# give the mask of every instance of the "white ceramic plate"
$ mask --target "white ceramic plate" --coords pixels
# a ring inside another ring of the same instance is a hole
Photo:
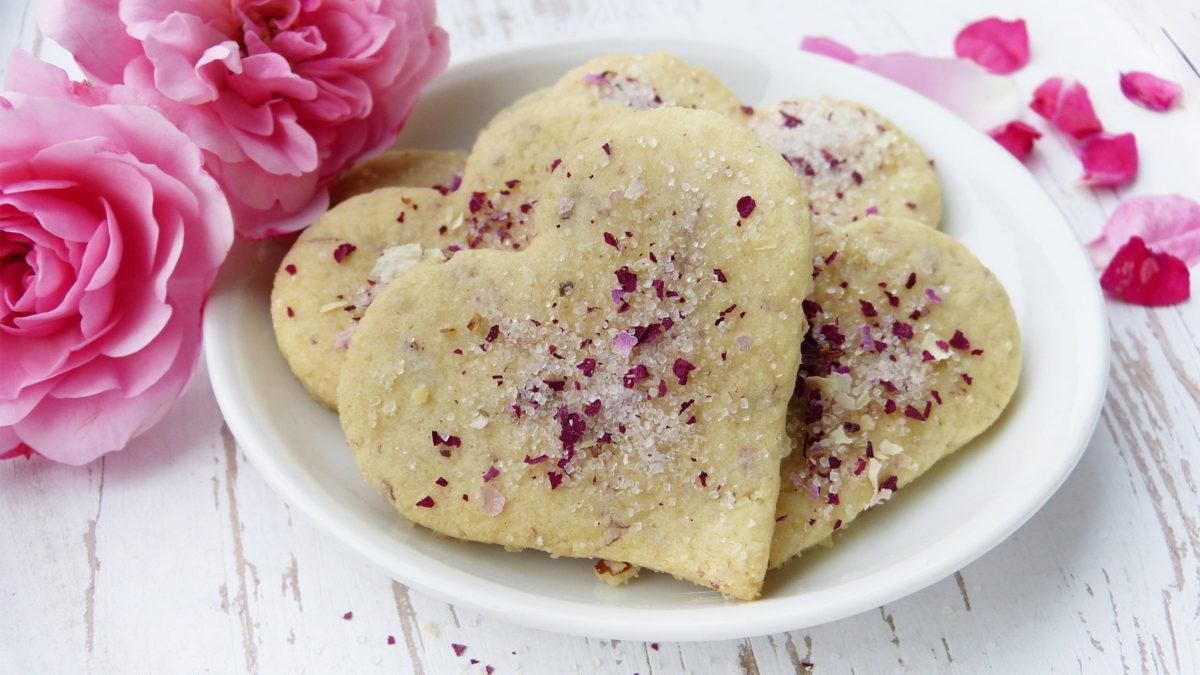
[[[469,148],[477,131],[500,108],[591,57],[612,52],[667,51],[715,73],[749,104],[766,104],[787,97],[829,95],[865,102],[896,122],[935,158],[945,191],[944,230],[966,244],[1000,277],[1012,297],[1023,332],[1024,361],[1018,393],[998,425],[879,508],[856,520],[832,548],[816,551],[770,575],[762,599],[749,603],[722,600],[719,594],[649,572],[625,588],[612,589],[594,579],[590,561],[550,558],[538,552],[506,553],[499,547],[448,540],[406,524],[363,481],[345,446],[336,416],[310,400],[276,349],[268,309],[271,278],[283,251],[279,244],[238,244],[207,306],[204,341],[213,388],[230,428],[257,469],[289,503],[398,580],[438,597],[519,623],[548,630],[617,639],[702,640],[742,637],[805,627],[849,616],[910,594],[967,565],[1010,535],[1045,503],[1072,470],[1089,439],[1102,404],[1109,358],[1104,306],[1092,270],[1069,226],[1026,169],[996,144],[935,104],[904,88],[834,60],[798,52],[776,53],[734,46],[678,40],[610,39],[528,48],[490,56],[452,68],[430,87],[400,140],[409,147]]]

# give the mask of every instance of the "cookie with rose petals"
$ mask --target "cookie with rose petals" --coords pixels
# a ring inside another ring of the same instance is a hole
[[[445,259],[448,246],[459,240],[438,225],[448,217],[448,198],[430,188],[392,187],[357,195],[337,205],[299,236],[277,269],[271,296],[271,313],[277,344],[295,374],[315,400],[328,407],[336,409],[336,388],[348,345],[365,310],[379,290],[421,259]]]
[[[480,134],[462,171],[462,179],[441,188],[437,197],[429,191],[381,192],[348,208],[341,203],[302,234],[277,271],[272,312],[280,348],[295,373],[313,397],[327,407],[336,408],[336,383],[356,324],[380,286],[398,275],[397,259],[408,263],[425,256],[451,256],[458,250],[478,248],[521,250],[534,234],[529,225],[545,182],[553,175],[567,148],[612,118],[638,111],[628,101],[606,95],[597,85],[583,81],[587,72],[616,68],[661,93],[664,101],[696,106],[712,101],[737,101],[730,92],[704,72],[668,55],[636,56],[626,55],[594,60],[563,77],[558,85],[528,94],[498,114]],[[409,151],[398,157],[381,156],[344,178],[347,193],[390,180],[419,185],[455,166],[456,154]],[[335,260],[332,252],[355,246],[354,257]],[[386,252],[388,260],[374,260]],[[372,274],[378,264],[383,272]]]
[[[813,292],[803,303],[811,326],[804,339],[800,382],[789,407],[788,430],[793,449],[781,468],[782,482],[771,559],[774,567],[847,525],[863,511],[877,505],[996,422],[1015,390],[1020,371],[1020,334],[1014,310],[1002,285],[966,248],[948,236],[912,221],[874,217],[849,225],[827,241],[816,264]]]
[[[852,102],[823,97],[791,99],[755,111],[748,123],[756,135],[783,154],[799,175],[812,209],[814,236],[819,239],[828,232],[871,215],[911,219],[932,227],[938,227],[942,212],[941,187],[932,163],[919,146],[891,122],[868,107]]]
[[[340,177],[330,190],[330,202],[333,207],[350,197],[385,187],[425,187],[437,189],[442,193],[456,190],[466,161],[466,153],[461,151],[403,149],[389,151],[359,163]]]
[[[811,275],[794,261],[810,259],[807,209],[794,174],[781,158],[727,118],[708,112],[668,108],[618,117],[564,155],[546,186],[533,220],[537,235],[523,251],[463,250],[446,262],[421,262],[375,297],[350,346],[338,394],[341,423],[365,478],[408,519],[450,536],[570,556],[619,560],[663,571],[746,600],[758,595],[765,572],[779,486],[779,462],[788,449],[784,416],[795,382],[804,323],[801,301],[811,286]]]
[[[467,160],[460,197],[471,247],[519,249],[528,243],[533,230],[527,226],[542,189],[564,159],[564,150],[616,116],[662,107],[686,107],[726,112],[738,110],[740,103],[736,95],[711,74],[668,54],[649,54],[617,54],[592,59],[561,77],[553,86],[530,95],[498,114],[480,133]]]

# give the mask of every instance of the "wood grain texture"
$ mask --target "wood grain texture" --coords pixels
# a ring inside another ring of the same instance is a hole
[[[396,583],[288,509],[244,459],[220,417],[203,370],[166,419],[123,451],[79,469],[36,460],[0,462],[0,672],[476,672],[491,664],[498,672],[737,673],[821,672],[1199,672],[1200,658],[1200,315],[1194,302],[1151,310],[1109,302],[1113,357],[1110,387],[1100,426],[1079,466],[1050,503],[1008,541],[951,577],[895,603],[825,626],[744,640],[691,644],[591,640],[530,630],[451,606]],[[1137,183],[1117,190],[1090,191],[1074,184],[1081,169],[1060,137],[1046,136],[1029,167],[1084,240],[1093,237],[1121,198],[1176,191],[1200,199],[1193,158],[1200,147],[1200,7],[1190,0],[1161,0],[1152,3],[1012,0],[1003,4],[1003,15],[1029,21],[1034,60],[1015,77],[1026,92],[1050,75],[1072,75],[1085,82],[1108,129],[1136,132],[1143,162]],[[691,35],[791,50],[808,34],[835,36],[864,51],[910,50],[949,56],[954,34],[966,23],[998,11],[985,3],[860,0],[846,3],[673,0],[461,0],[439,2],[441,24],[450,31],[456,61],[521,44],[611,34]],[[1160,116],[1127,103],[1116,88],[1119,70],[1145,69],[1183,83],[1188,107]],[[63,51],[37,39],[30,0],[0,2],[0,54],[19,44],[63,64]]]

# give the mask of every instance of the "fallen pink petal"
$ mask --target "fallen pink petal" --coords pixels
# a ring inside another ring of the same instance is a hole
[[[985,131],[1003,124],[1017,116],[1020,106],[1020,89],[1012,78],[989,73],[977,64],[967,59],[930,57],[908,52],[901,52],[877,55],[856,53],[851,48],[828,38],[804,38],[800,49],[846,62],[885,77],[918,92],[942,105],[976,128]]]
[[[1034,127],[1022,121],[1016,120],[991,130],[988,134],[1016,158],[1023,162],[1031,155],[1036,140],[1041,138],[1043,134]]]
[[[1160,112],[1168,110],[1175,106],[1182,94],[1182,89],[1180,85],[1172,81],[1160,78],[1148,72],[1135,71],[1120,74],[1120,89],[1127,99],[1149,110]]]
[[[830,38],[820,37],[804,37],[801,43],[801,50],[824,55],[848,63],[854,64],[858,58],[858,54],[847,46]]]
[[[1129,198],[1120,204],[1107,221],[1099,237],[1087,245],[1088,252],[1097,267],[1102,268],[1108,265],[1119,248],[1134,236],[1141,238],[1146,244],[1180,259],[1189,266],[1200,262],[1200,203],[1177,194],[1147,195]]]
[[[1029,104],[1032,110],[1051,122],[1062,132],[1074,138],[1079,139],[1103,131],[1103,126],[1095,114],[1087,89],[1077,81],[1056,77],[1045,80],[1035,91],[1033,101]]]
[[[1150,250],[1140,237],[1134,236],[1118,250],[1101,277],[1100,286],[1110,296],[1130,303],[1147,306],[1163,306],[1177,304],[1190,298],[1190,277],[1187,265],[1181,260],[1167,253]]]
[[[969,24],[956,37],[954,44],[955,53],[958,57],[970,59],[992,73],[999,74],[1007,74],[1017,71],[1028,63],[1030,53],[1028,35],[1024,20],[1007,21],[992,17]]]
[[[1074,150],[1080,159],[1085,172],[1081,179],[1082,184],[1094,187],[1116,187],[1133,179],[1137,173],[1139,160],[1135,137],[1130,133],[1117,135],[1106,133],[1097,133],[1086,138]]]

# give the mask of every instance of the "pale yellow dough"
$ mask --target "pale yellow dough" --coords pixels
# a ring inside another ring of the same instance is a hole
[[[341,423],[366,479],[408,519],[450,536],[571,556],[614,559],[660,570],[746,600],[758,596],[766,569],[779,485],[779,461],[786,452],[785,415],[799,363],[799,340],[805,328],[800,302],[812,286],[809,270],[794,264],[811,256],[806,205],[787,163],[730,120],[712,113],[669,108],[619,117],[570,150],[548,182],[534,219],[537,236],[522,252],[462,251],[446,262],[423,262],[409,270],[374,299],[351,345],[338,394]]]
[[[460,178],[466,162],[467,153],[460,151],[405,149],[387,151],[371,159],[361,162],[342,175],[330,190],[330,205],[334,206],[353,196],[386,187],[418,187],[437,188],[445,191],[454,188],[456,177]]]
[[[793,449],[781,468],[782,482],[770,564],[775,567],[846,526],[863,511],[882,502],[997,421],[1017,386],[1020,368],[1020,332],[1014,311],[1002,284],[966,248],[948,236],[911,221],[873,217],[848,226],[819,251],[814,289],[805,306],[812,327],[805,341],[801,380],[790,406],[787,426]]]

